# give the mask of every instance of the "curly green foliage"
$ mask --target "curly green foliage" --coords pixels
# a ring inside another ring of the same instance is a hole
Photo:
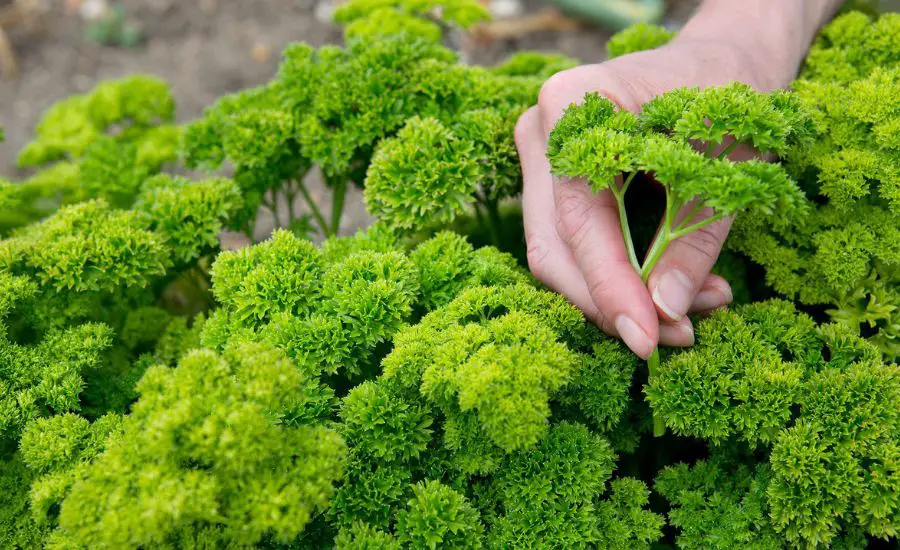
[[[546,79],[558,72],[577,66],[580,62],[565,55],[554,53],[525,51],[514,53],[508,58],[496,66],[491,68],[491,72],[498,75],[532,77]]]
[[[615,457],[608,442],[579,424],[563,422],[554,426],[534,449],[512,455],[495,476],[493,484],[500,513],[493,519],[489,536],[492,547],[612,548],[647,547],[661,537],[662,518],[646,509],[649,491],[641,481],[625,478],[613,481],[611,492],[603,498],[606,482],[612,473]]]
[[[494,477],[504,514],[499,517],[491,533],[492,547],[537,547],[544,540],[553,541],[552,546],[559,548],[585,547],[598,541],[599,533],[593,500],[604,492],[604,486],[612,473],[615,457],[607,441],[577,424],[562,423],[553,427],[534,449],[512,455]]]
[[[138,385],[141,396],[126,419],[122,431],[75,482],[60,508],[59,527],[61,537],[72,544],[93,547],[132,547],[200,541],[252,545],[268,536],[286,542],[295,538],[314,515],[325,507],[333,490],[332,483],[343,471],[345,447],[340,437],[330,429],[317,426],[295,426],[278,423],[278,412],[287,403],[305,401],[307,388],[304,376],[282,353],[261,344],[239,344],[221,356],[202,350],[187,354],[175,369],[151,367]]]
[[[102,82],[87,94],[72,96],[53,105],[45,114],[36,129],[36,138],[25,146],[19,157],[19,165],[41,169],[15,188],[20,207],[11,217],[4,216],[2,223],[6,228],[21,227],[44,217],[60,206],[92,199],[102,199],[117,207],[126,208],[130,206],[145,179],[161,170],[164,165],[177,159],[181,128],[173,125],[175,104],[166,83],[155,78],[139,75]]]
[[[8,459],[0,457],[0,544],[3,548],[42,549],[48,530],[47,526],[37,523],[29,512],[29,490],[33,477],[23,462],[20,455],[17,454]]]
[[[436,120],[412,118],[401,130],[395,139],[385,141],[375,154],[366,179],[366,202],[369,211],[390,226],[408,230],[432,221],[441,224],[447,223],[463,212],[469,197],[476,191],[478,170],[471,141],[457,139],[453,133]]]
[[[629,391],[631,382],[638,365],[638,359],[615,341],[604,339],[594,344],[590,353],[582,355],[582,364],[559,398],[560,403],[576,408],[593,427],[601,432],[609,433],[617,427],[629,405],[631,398]]]
[[[766,492],[771,476],[771,470],[765,465],[749,465],[728,461],[721,457],[716,457],[707,461],[700,461],[692,466],[683,463],[665,468],[657,477],[654,487],[670,504],[669,523],[678,529],[677,542],[678,546],[687,550],[712,548],[724,550],[734,548],[763,549],[783,547],[785,542],[776,532],[769,517],[769,509]]]
[[[899,501],[892,496],[900,479],[896,473],[894,459],[900,436],[900,418],[895,405],[900,397],[900,373],[896,366],[881,364],[878,349],[840,325],[817,326],[787,302],[776,301],[740,307],[736,312],[719,312],[698,326],[699,343],[692,351],[672,356],[645,390],[655,412],[675,433],[702,437],[715,442],[737,439],[770,451],[771,479],[765,492],[773,527],[792,544],[825,545],[845,530],[858,530],[879,538],[896,535]]]
[[[571,104],[549,134],[547,153],[552,172],[561,177],[586,179],[594,193],[606,193],[614,197],[629,262],[646,284],[652,271],[672,242],[742,211],[757,212],[759,219],[788,216],[804,207],[804,194],[781,166],[754,160],[738,163],[729,160],[728,155],[740,144],[750,145],[762,152],[785,152],[789,147],[802,148],[809,142],[811,131],[807,115],[783,91],[761,94],[744,84],[733,83],[722,87],[701,90],[682,88],[659,95],[644,105],[639,116],[617,109],[612,102],[596,93],[586,94],[583,104]],[[638,259],[625,202],[626,194],[638,173],[651,176],[664,187],[666,198],[663,220],[643,260]],[[651,379],[655,376],[659,365],[659,354],[655,349],[648,362]],[[655,418],[654,432],[661,436],[664,426]]]
[[[599,520],[599,530],[600,540],[598,547],[622,550],[638,548],[648,548],[662,537],[662,529],[665,524],[665,518],[647,509],[650,491],[643,482],[632,478],[620,478],[612,481],[608,498],[597,504],[597,513]]]
[[[161,175],[146,180],[134,208],[145,216],[145,227],[164,237],[166,246],[171,250],[172,259],[176,264],[183,265],[218,247],[220,233],[241,206],[240,191],[232,180],[218,178],[194,182],[185,178]]]
[[[341,429],[346,440],[352,442],[358,453],[387,461],[403,460],[407,461],[418,456],[425,451],[432,438],[431,426],[433,420],[427,407],[415,402],[410,403],[401,396],[392,394],[390,389],[379,383],[367,381],[354,388],[343,400],[340,415],[343,422]]]
[[[393,536],[371,526],[361,522],[354,522],[350,527],[341,531],[334,541],[335,548],[339,550],[401,550],[402,546]]]
[[[146,286],[151,279],[163,274],[169,260],[167,250],[159,236],[147,230],[136,212],[111,210],[104,202],[97,200],[64,208],[45,221],[22,229],[12,238],[0,241],[0,268],[13,274],[32,277],[48,290],[59,292],[112,292],[121,287]]]
[[[889,13],[873,22],[860,13],[849,13],[827,26],[808,58],[803,77],[794,83],[793,99],[810,112],[816,137],[810,148],[790,148],[786,155],[786,167],[797,176],[806,195],[806,214],[775,220],[754,215],[739,217],[728,244],[766,268],[766,282],[783,295],[809,305],[827,305],[833,319],[855,330],[866,331],[889,360],[900,356],[900,294],[896,289],[900,283],[900,190],[898,137],[900,133],[900,108],[895,99],[900,77],[900,59],[897,55],[900,32],[900,17]]]
[[[445,417],[443,444],[454,453],[451,459],[453,467],[465,473],[495,471],[505,453],[534,446],[549,428],[550,402],[568,382],[575,378],[580,368],[594,361],[582,352],[590,350],[590,343],[600,335],[587,326],[579,312],[559,297],[521,284],[499,287],[478,287],[463,291],[455,300],[423,318],[421,322],[396,335],[394,349],[383,361],[383,383],[408,399],[421,399],[439,409]],[[599,407],[594,412],[614,423],[613,417],[622,412],[617,399],[597,396],[593,404]],[[630,384],[630,370],[623,368],[629,374],[614,377],[626,389]],[[605,414],[598,409],[605,399],[610,405]],[[625,390],[616,387],[614,393],[622,394]],[[610,373],[615,362],[609,360]]]
[[[117,415],[104,416],[92,423],[80,416],[68,413],[48,418],[38,419],[28,424],[22,435],[20,446],[22,460],[35,477],[30,489],[30,510],[36,522],[55,524],[55,515],[61,502],[67,495],[72,486],[84,473],[90,462],[107,448],[109,439],[118,437],[122,432],[123,418]]]
[[[613,35],[606,44],[607,55],[609,59],[636,52],[654,49],[666,44],[674,37],[676,33],[658,25],[646,23],[637,23]]]
[[[84,377],[85,371],[97,367],[102,361],[104,352],[112,346],[112,332],[107,326],[96,324],[86,324],[62,331],[49,331],[38,343],[31,345],[21,345],[0,336],[0,449],[11,440],[15,440],[28,421],[47,415],[80,409],[80,396],[85,386]]]
[[[402,33],[407,33],[438,41],[441,37],[442,31],[441,26],[453,25],[466,30],[476,23],[490,19],[489,11],[477,0],[353,0],[340,6],[334,13],[335,22],[347,25],[345,36],[349,38],[377,38]],[[376,23],[388,23],[380,28]]]
[[[161,80],[148,76],[136,75],[117,80],[105,81],[86,94],[72,96],[53,105],[43,116],[36,129],[36,139],[29,143],[20,154],[19,163],[23,166],[35,166],[66,158],[78,158],[100,136],[106,135],[114,129],[123,141],[140,134],[151,127],[170,122],[174,119],[175,103],[167,84]]]
[[[414,548],[428,548],[432,550],[439,548],[476,549],[482,547],[483,527],[479,520],[478,514],[464,496],[438,481],[429,480],[416,484],[412,489],[413,496],[407,504],[407,508],[399,513],[397,519],[397,529],[398,539]]]
[[[873,22],[869,16],[859,12],[851,12],[842,15],[824,27],[809,52],[800,76],[802,80],[831,81],[847,83],[866,77],[875,67],[890,67],[900,63],[900,18],[897,13],[885,13]]]
[[[420,303],[428,310],[435,309],[448,303],[466,288],[477,286],[500,286],[531,281],[530,276],[518,265],[513,257],[494,248],[486,247],[475,250],[465,238],[455,233],[445,231],[421,244],[409,255],[418,268],[421,291]]]
[[[768,216],[774,213],[788,214],[803,202],[803,194],[780,166],[754,161],[735,163],[727,160],[727,154],[738,144],[747,143],[762,151],[782,152],[791,146],[808,141],[809,131],[806,119],[793,102],[783,101],[781,93],[759,94],[745,85],[735,83],[727,86],[702,90],[680,89],[661,95],[647,103],[639,117],[615,109],[613,103],[597,94],[588,94],[583,104],[570,106],[550,135],[548,154],[553,172],[559,176],[586,178],[595,192],[610,191],[617,200],[630,260],[645,278],[671,241],[738,212],[750,209]],[[624,198],[632,179],[639,173],[650,174],[665,187],[667,199],[664,223],[642,266],[637,259],[625,215]],[[695,202],[680,219],[678,214],[690,201]],[[704,154],[692,147],[698,142],[706,149]],[[712,209],[712,214],[701,215],[702,208]],[[727,137],[733,140],[725,146]]]
[[[387,463],[359,453],[352,447],[344,476],[342,485],[337,489],[328,512],[333,524],[346,529],[354,523],[360,521],[377,528],[389,531],[396,520],[396,513],[410,497],[410,485],[413,473],[410,467],[401,463]],[[348,440],[348,445],[354,445],[353,440]]]
[[[419,290],[417,269],[401,252],[367,250],[363,243],[358,251],[339,258],[330,252],[337,244],[328,244],[325,254],[312,244],[284,231],[277,231],[270,240],[250,248],[219,255],[212,269],[213,292],[224,307],[217,311],[204,330],[204,342],[218,348],[232,335],[240,332],[270,341],[313,370],[333,373],[342,368],[349,372],[356,372],[369,361],[376,347],[402,326],[411,315]],[[364,233],[357,240],[365,242]]]

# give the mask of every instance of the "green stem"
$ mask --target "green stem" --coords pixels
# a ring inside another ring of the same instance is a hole
[[[671,233],[671,240],[675,240],[701,228],[721,220],[724,216],[717,214],[704,219],[690,226],[682,227]]]
[[[331,231],[333,235],[337,235],[340,229],[340,224],[343,212],[343,211],[347,188],[347,180],[343,178],[340,178],[333,187],[331,217]]]
[[[502,233],[501,228],[502,223],[500,219],[498,201],[494,199],[487,199],[484,203],[486,214],[485,220],[493,245],[500,249],[502,245],[501,236]]]
[[[295,218],[294,213],[294,208],[296,196],[296,188],[293,182],[289,181],[285,187],[285,192],[287,200],[287,228],[290,229]]]
[[[665,219],[662,227],[653,242],[640,271],[643,283],[646,285],[653,270],[665,251],[674,239],[671,229],[675,213],[682,207],[672,197],[668,191],[665,199],[667,199]],[[647,360],[648,368],[648,380],[652,380],[658,373],[660,365],[659,351],[657,346]],[[658,438],[665,434],[665,424],[659,416],[653,413],[653,435]]]
[[[648,366],[648,379],[652,379],[658,375],[660,364],[660,359],[658,346],[647,360]],[[653,433],[654,437],[660,437],[664,435],[666,430],[665,424],[662,418],[658,414],[653,414],[652,417]]]
[[[620,192],[612,188],[610,189],[616,200],[621,230],[623,235],[629,260],[631,264],[637,272],[641,271],[640,263],[637,257],[630,229],[625,206],[625,191],[633,176],[629,176]]]
[[[675,228],[675,232],[682,229],[686,227],[693,218],[702,210],[704,206],[702,201],[698,201],[697,203],[686,216]]]
[[[722,159],[727,157],[741,142],[737,140],[735,140],[716,156],[717,159]]]
[[[297,180],[298,189],[304,198],[318,225],[322,234],[326,237],[332,236],[329,225],[316,204],[302,180]]]

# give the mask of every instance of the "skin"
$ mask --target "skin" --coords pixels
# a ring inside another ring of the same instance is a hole
[[[623,56],[603,63],[581,66],[555,74],[543,85],[537,105],[524,113],[518,122],[515,135],[524,177],[523,208],[529,268],[540,281],[568,298],[608,334],[619,337],[640,357],[647,359],[658,343],[671,346],[688,346],[694,343],[694,330],[686,314],[705,312],[728,305],[733,298],[727,281],[710,273],[729,231],[732,219],[715,223],[673,242],[652,272],[646,286],[629,263],[619,225],[615,199],[608,190],[595,195],[582,180],[556,180],[550,173],[546,152],[548,134],[569,104],[580,102],[587,92],[598,92],[622,108],[637,113],[642,105],[657,95],[679,87],[708,87],[741,81],[762,92],[787,86],[794,79],[807,49],[821,25],[833,16],[840,2],[835,0],[707,0],[671,43],[657,49]],[[735,150],[732,159],[750,158],[752,150]]]

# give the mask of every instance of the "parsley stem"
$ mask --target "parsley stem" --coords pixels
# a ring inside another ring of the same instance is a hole
[[[730,144],[722,151],[714,158],[721,159],[726,158],[741,142],[737,140],[735,140]]]
[[[337,235],[340,230],[340,224],[343,212],[343,211],[347,188],[347,180],[341,177],[333,186],[331,217],[331,231],[332,235]]]
[[[297,185],[299,190],[303,196],[315,219],[324,237],[329,237],[333,235],[329,225],[325,219],[317,205],[311,196],[303,181],[301,180],[297,180]]]
[[[696,223],[688,226],[680,227],[675,231],[671,233],[672,240],[682,237],[701,228],[721,220],[724,216],[719,214],[715,214]]]
[[[614,184],[609,188],[616,199],[620,225],[625,243],[629,261],[634,268],[639,274],[641,270],[640,263],[636,255],[632,237],[629,226],[625,205],[625,194],[629,186],[637,172],[632,172],[624,181],[621,189],[617,190]]]

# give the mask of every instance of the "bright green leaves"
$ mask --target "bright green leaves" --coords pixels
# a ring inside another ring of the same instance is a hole
[[[545,79],[558,72],[577,66],[579,61],[560,54],[544,52],[523,51],[515,53],[495,67],[491,68],[492,72],[499,75],[516,76],[530,76]]]
[[[794,91],[772,96],[780,103],[799,103],[813,124],[803,133],[813,133],[810,145],[790,147],[785,156],[787,170],[798,179],[807,198],[798,214],[778,220],[752,214],[738,218],[728,244],[765,267],[767,283],[778,291],[805,304],[831,304],[831,317],[856,331],[866,324],[872,338],[889,359],[897,356],[898,327],[888,311],[900,310],[900,297],[889,291],[900,283],[892,250],[898,237],[892,229],[900,226],[900,181],[896,138],[900,111],[896,92],[900,78],[897,51],[900,21],[896,14],[886,14],[873,22],[860,13],[848,13],[827,25],[810,53],[801,79],[792,84]]]
[[[753,161],[733,164],[727,156],[739,144],[751,145],[763,152],[784,152],[790,147],[803,148],[812,128],[796,102],[788,99],[783,93],[759,94],[744,84],[734,83],[726,86],[701,90],[675,90],[661,95],[646,104],[646,112],[638,116],[617,109],[613,103],[596,93],[587,93],[583,103],[570,105],[550,133],[547,153],[552,173],[559,177],[585,179],[595,193],[608,192],[614,198],[629,261],[645,283],[670,244],[677,239],[745,210],[753,210],[770,217],[776,213],[784,217],[793,214],[805,204],[803,193],[780,166]],[[663,221],[642,261],[638,257],[626,212],[625,197],[632,181],[640,172],[653,178],[666,190],[666,203]],[[648,361],[651,380],[656,374],[660,356],[655,349]],[[654,432],[659,436],[664,429],[658,418],[654,423]],[[699,144],[704,153],[693,150]]]
[[[276,423],[271,415],[287,402],[303,400],[306,386],[302,375],[281,353],[262,345],[241,345],[229,350],[224,357],[205,350],[187,355],[175,369],[152,367],[138,386],[141,396],[126,421],[123,432],[73,486],[60,511],[60,530],[71,542],[88,546],[133,547],[160,544],[178,537],[193,540],[212,528],[220,542],[252,545],[269,536],[285,542],[295,538],[316,513],[325,507],[333,490],[332,482],[342,474],[345,448],[341,439],[328,428],[308,426],[291,427]]]
[[[352,239],[357,244],[344,247],[345,254],[337,254],[338,241],[331,241],[323,251],[285,231],[276,231],[270,240],[250,248],[219,254],[212,271],[213,292],[223,305],[213,316],[204,330],[204,344],[219,348],[234,336],[261,338],[274,344],[314,372],[335,372],[340,368],[352,373],[369,364],[376,347],[390,338],[410,317],[419,294],[418,272],[414,264],[400,252],[389,249],[390,237],[364,233]]]
[[[411,119],[394,139],[387,141],[375,152],[366,180],[366,200],[369,211],[391,226],[404,229],[423,226],[428,222],[445,224],[464,211],[468,199],[476,190],[478,171],[471,142],[456,138],[452,132],[435,119]]]
[[[794,312],[789,303],[776,301],[760,305],[744,306],[738,313],[724,312],[716,314],[698,327],[698,345],[689,352],[675,355],[664,364],[647,388],[648,400],[656,413],[678,434],[700,436],[716,442],[735,435],[754,445],[770,443],[781,428],[785,427],[793,417],[792,407],[796,404],[809,368],[823,362],[812,320]]]
[[[586,327],[579,313],[553,296],[522,284],[498,288],[477,288],[464,292],[454,301],[424,318],[419,324],[398,334],[393,352],[384,359],[385,382],[403,392],[418,393],[447,416],[446,444],[460,453],[459,467],[466,471],[491,471],[502,453],[530,447],[546,433],[550,411],[549,402],[587,359],[572,350],[565,342],[573,342]],[[607,414],[614,417],[617,411],[612,406]]]
[[[397,527],[398,539],[414,548],[428,548],[433,550],[437,548],[472,549],[480,548],[482,544],[482,527],[476,511],[464,496],[437,481],[429,481],[415,485],[412,489],[413,495],[408,504],[407,509],[399,513],[397,519]]]
[[[284,231],[276,231],[270,240],[254,247],[220,254],[212,270],[213,291],[219,301],[233,311],[239,320],[249,323],[268,320],[277,312],[300,314],[310,312],[318,295],[322,269],[318,258],[320,253],[312,243],[299,239]]]
[[[608,498],[597,505],[597,511],[599,518],[599,531],[600,540],[599,547],[621,550],[631,550],[637,548],[648,548],[662,537],[662,529],[665,524],[665,518],[647,509],[650,491],[644,483],[634,478],[620,478],[612,481]]]
[[[431,440],[431,429],[432,419],[427,409],[416,403],[409,403],[399,396],[393,395],[385,386],[371,382],[365,382],[353,389],[343,401],[341,412],[343,433],[348,441],[352,441],[360,453],[389,461],[397,459],[409,460],[421,454]]]
[[[346,24],[345,37],[350,38],[375,39],[398,34],[405,34],[428,39],[438,42],[442,35],[442,25],[453,25],[466,29],[479,22],[489,19],[490,15],[487,9],[475,0],[354,0],[342,5],[335,11],[334,18],[336,22]]]
[[[164,273],[169,259],[167,250],[159,236],[145,229],[139,217],[133,212],[111,210],[101,201],[92,201],[64,208],[47,220],[24,229],[10,239],[0,242],[0,266],[16,274],[32,276],[42,284],[57,291],[97,291],[112,292],[122,287],[145,286],[151,279]]]
[[[508,512],[538,504],[553,504],[560,503],[575,504],[589,502],[604,491],[605,484],[612,473],[615,457],[607,441],[578,424],[561,423],[549,431],[534,449],[511,456],[508,463],[496,478],[496,483]]]
[[[109,439],[121,433],[123,421],[122,416],[112,415],[104,416],[92,423],[82,417],[69,413],[48,418],[41,418],[29,423],[22,435],[20,446],[22,459],[36,477],[31,489],[31,511],[36,521],[43,523],[49,519],[54,521],[58,506],[90,462],[107,448]]]
[[[232,180],[218,178],[194,182],[180,177],[160,175],[145,181],[134,209],[145,215],[150,229],[164,238],[176,263],[183,264],[195,259],[218,246],[219,234],[241,206],[240,191]]]
[[[341,319],[347,328],[349,340],[362,348],[370,348],[392,336],[412,313],[412,308],[419,291],[417,271],[411,261],[398,252],[381,253],[371,252],[361,252],[333,265],[326,271],[322,282],[323,312]]]
[[[798,134],[806,129],[802,119],[798,119],[799,105],[782,105],[782,101],[773,101],[773,95],[757,93],[749,86],[737,82],[721,87],[709,88],[699,91],[692,102],[688,103],[673,127],[674,134],[683,140],[697,140],[715,146],[722,144],[728,135],[738,142],[751,144],[757,151],[783,153],[792,144],[789,139],[809,138]],[[783,113],[781,107],[792,109]],[[798,123],[797,129],[791,126]]]
[[[709,460],[696,462],[693,466],[682,464],[668,467],[661,472],[655,482],[654,489],[668,501],[672,509],[669,513],[669,523],[678,529],[677,546],[686,550],[744,548],[760,550],[783,546],[784,542],[775,531],[769,519],[766,491],[771,474],[767,466],[751,466],[715,456]]]
[[[628,54],[657,48],[667,43],[677,34],[660,26],[646,23],[637,23],[613,35],[606,44],[608,58],[613,58]]]
[[[588,180],[595,192],[610,188],[617,195],[624,194],[633,174],[639,171],[648,173],[665,186],[671,197],[667,210],[667,220],[671,220],[681,205],[697,196],[721,218],[752,206],[768,213],[777,210],[785,212],[802,201],[802,196],[794,183],[776,166],[755,162],[735,164],[723,159],[717,150],[728,136],[735,141],[724,150],[729,151],[738,143],[747,143],[762,151],[781,152],[799,141],[808,139],[807,118],[797,113],[798,106],[781,95],[756,93],[747,86],[736,84],[701,91],[680,89],[659,96],[648,103],[635,124],[634,117],[626,112],[616,112],[613,103],[595,94],[588,94],[583,104],[570,106],[551,133],[548,151],[552,169],[557,175]],[[696,152],[689,144],[696,141],[705,144],[707,155]],[[682,226],[672,228],[677,235],[691,229],[689,217]],[[621,175],[626,182],[621,189],[614,182]]]
[[[27,145],[20,155],[19,161],[22,166],[35,166],[67,157],[78,157],[99,136],[107,133],[112,126],[120,126],[121,137],[126,140],[152,126],[172,121],[174,114],[174,101],[166,84],[152,77],[142,76],[133,76],[101,83],[88,94],[71,97],[56,104],[47,111],[36,129],[36,139]]]
[[[866,77],[874,68],[895,66],[900,60],[900,17],[895,13],[882,14],[874,23],[868,16],[858,12],[852,12],[840,16],[824,27],[819,37],[808,54],[801,78],[810,80],[831,81],[846,83]]]
[[[677,433],[725,442],[736,438],[771,450],[766,478],[749,487],[761,498],[763,489],[772,526],[792,544],[827,545],[844,530],[851,532],[857,527],[874,536],[893,535],[898,526],[898,500],[884,497],[897,483],[893,460],[898,443],[900,419],[895,405],[900,397],[900,375],[896,367],[880,363],[875,347],[836,324],[816,328],[809,319],[792,312],[791,306],[783,301],[742,307],[735,313],[720,313],[699,324],[699,345],[689,352],[672,356],[645,388],[654,411]],[[670,499],[688,506],[686,498],[663,486],[662,493]],[[680,515],[678,521],[687,535],[692,519]],[[748,528],[737,526],[730,538],[738,536]],[[706,532],[714,527],[696,527]]]
[[[450,392],[458,394],[458,405],[461,412],[474,411],[487,437],[501,448],[508,451],[529,446],[535,442],[546,429],[546,419],[549,414],[548,399],[568,378],[575,365],[575,358],[563,345],[557,342],[553,332],[542,327],[538,319],[524,314],[511,313],[503,317],[489,321],[482,330],[450,331],[446,336],[449,344],[459,346],[469,339],[480,343],[465,356],[453,358],[458,365],[444,365],[441,360],[444,353],[438,350],[435,364],[424,371],[421,389],[426,398],[440,406],[449,407],[449,403],[441,405]]]
[[[103,325],[87,324],[63,331],[52,331],[36,344],[24,346],[0,337],[0,447],[4,446],[10,436],[15,439],[28,421],[49,414],[78,410],[80,406],[80,396],[84,388],[84,375],[86,371],[100,366],[104,354],[112,345],[112,331]]]

